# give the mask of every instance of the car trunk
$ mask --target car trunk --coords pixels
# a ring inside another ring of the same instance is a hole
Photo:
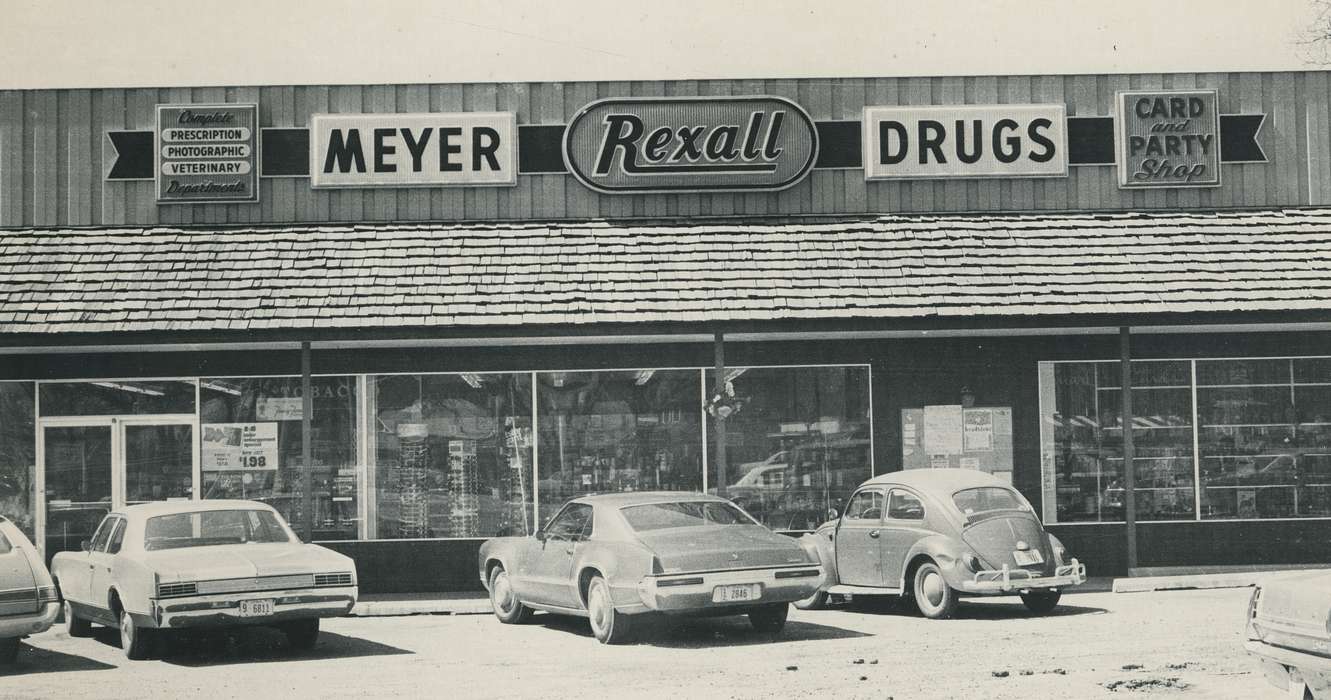
[[[997,570],[1005,565],[1014,570],[1024,570],[1043,575],[1052,575],[1055,567],[1052,552],[1047,545],[1042,526],[1032,515],[1022,512],[1009,512],[981,516],[963,528],[962,538],[979,556],[987,567]],[[1040,552],[1042,563],[1023,565],[1017,562],[1015,552],[1023,545],[1029,551]]]
[[[1309,640],[1325,640],[1331,637],[1328,628],[1328,618],[1331,614],[1331,573],[1311,573],[1284,575],[1263,584],[1257,606],[1256,623],[1267,632],[1262,637],[1276,643],[1287,642],[1292,638],[1301,638]],[[1268,639],[1273,632],[1279,639]],[[1303,648],[1304,642],[1296,645]]]
[[[24,552],[13,545],[0,532],[0,616],[4,616],[35,613],[38,609],[37,578]]]
[[[286,544],[248,543],[246,544],[201,546],[157,550],[146,553],[145,562],[159,573],[161,582],[250,578],[258,576],[274,576],[339,570],[343,569],[330,562],[324,566],[318,562],[323,558],[313,556],[310,548]]]
[[[773,533],[760,526],[725,525],[675,528],[637,533],[639,538],[660,560],[665,573],[672,573],[808,564],[808,558],[796,540]]]

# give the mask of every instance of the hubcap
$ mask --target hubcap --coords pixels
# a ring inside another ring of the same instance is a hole
[[[64,601],[62,605],[62,612],[67,626],[72,626],[74,622],[72,607],[68,601]]]
[[[931,607],[937,607],[942,603],[944,596],[943,582],[941,577],[937,572],[929,571],[924,574],[921,580],[920,588],[923,595]]]
[[[592,625],[597,632],[603,631],[608,623],[609,614],[607,608],[603,586],[599,585],[594,585],[589,594],[590,604],[590,620]]]
[[[132,623],[127,613],[122,612],[120,619],[120,631],[122,648],[128,650],[133,642],[134,631]]]
[[[492,589],[496,606],[502,613],[507,613],[512,609],[513,601],[513,595],[506,572],[501,572],[496,577]]]

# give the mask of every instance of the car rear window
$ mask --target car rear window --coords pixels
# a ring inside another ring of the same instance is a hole
[[[1003,510],[1025,510],[1026,506],[1023,500],[1013,492],[1007,489],[999,487],[979,487],[958,491],[953,496],[954,503],[961,512],[968,515],[990,511]]]
[[[5,535],[3,531],[0,531],[0,555],[7,554],[13,551],[13,547],[9,540]]]
[[[154,550],[252,542],[259,543],[285,543],[291,540],[275,515],[267,510],[210,510],[165,515],[149,518],[145,525],[144,546],[146,550]]]
[[[729,503],[709,501],[686,501],[649,504],[624,507],[622,511],[630,526],[636,531],[640,532],[705,525],[755,525],[756,523],[735,506]]]

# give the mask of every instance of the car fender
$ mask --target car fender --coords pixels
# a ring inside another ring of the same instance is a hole
[[[505,539],[491,539],[483,543],[478,554],[478,575],[484,588],[489,591],[488,573],[492,562],[496,562],[510,572],[515,572],[515,552],[517,548],[514,542]]]
[[[611,594],[616,606],[641,605],[637,587],[639,582],[652,572],[654,554],[644,546],[636,543],[611,541],[607,542],[590,541],[583,546],[575,559],[572,574],[572,583],[584,608],[586,604],[583,588],[595,571],[599,573],[611,587]]]
[[[154,596],[157,578],[154,571],[142,562],[130,557],[117,556],[113,559],[111,567],[111,590],[117,594],[124,609],[132,614],[141,615],[150,615],[151,611],[150,599]],[[101,603],[110,609],[110,599]]]
[[[819,589],[825,591],[829,588],[839,583],[835,553],[835,523],[826,523],[812,533],[806,533],[799,538],[800,546],[820,563],[824,571],[823,577],[819,585]]]
[[[80,577],[87,579],[88,566],[74,566],[71,560],[72,556],[66,552],[61,552],[54,555],[50,568],[50,572],[53,578],[60,583],[60,594],[63,599],[67,597],[65,593],[68,583],[72,583],[73,590],[79,590]],[[76,598],[71,599],[81,603],[87,602]]]
[[[948,584],[955,588],[960,587],[962,583],[971,579],[972,573],[962,561],[963,555],[971,551],[965,544],[952,537],[942,534],[935,534],[924,537],[913,544],[902,561],[902,568],[899,574],[899,587],[905,592],[911,584],[907,575],[915,563],[926,558],[936,563]]]

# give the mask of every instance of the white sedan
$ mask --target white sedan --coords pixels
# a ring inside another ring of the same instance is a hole
[[[61,594],[67,631],[73,637],[89,635],[91,622],[118,627],[124,652],[129,659],[145,658],[156,634],[164,630],[235,625],[269,625],[282,629],[294,649],[311,648],[317,640],[320,618],[346,615],[359,597],[353,560],[321,546],[301,543],[274,508],[254,501],[217,500],[213,501],[175,501],[136,505],[108,514],[79,552],[59,552],[50,567]]]
[[[52,580],[36,549],[20,530],[7,519],[0,517],[0,663],[11,663],[16,659],[20,638],[46,631],[54,622],[59,610],[58,600]]]

